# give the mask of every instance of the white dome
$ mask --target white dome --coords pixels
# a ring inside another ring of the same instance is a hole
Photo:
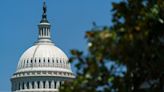
[[[44,71],[60,71],[71,72],[70,65],[68,62],[68,59],[64,52],[62,50],[55,46],[51,43],[38,43],[36,44],[25,51],[21,57],[18,64],[17,68],[17,72],[34,71],[39,71],[37,70]]]
[[[75,78],[74,74],[73,74],[69,64],[68,59],[64,52],[53,44],[51,40],[51,34],[50,30],[51,26],[47,19],[46,10],[46,6],[44,1],[42,20],[41,20],[39,25],[38,26],[39,31],[38,38],[38,42],[24,52],[20,58],[19,62],[18,63],[17,70],[13,75],[11,79],[12,87],[12,92],[59,92],[58,88],[67,80],[71,80]]]

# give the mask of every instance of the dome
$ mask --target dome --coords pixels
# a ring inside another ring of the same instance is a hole
[[[41,39],[43,40],[40,40],[35,44],[24,52],[20,58],[18,64],[16,72],[14,73],[12,77],[13,79],[15,78],[33,76],[44,76],[59,77],[70,78],[74,78],[74,76],[71,69],[70,64],[68,61],[68,58],[64,52],[52,43],[51,43],[49,39],[48,43],[46,39],[46,42],[42,42],[45,40]]]
[[[17,74],[18,72],[33,71],[39,71],[37,70],[44,71],[60,71],[71,72],[70,68],[70,64],[68,63],[68,59],[64,52],[53,44],[51,43],[38,43],[36,44],[25,51],[21,57],[18,64],[17,69]]]
[[[71,80],[75,78],[74,74],[73,74],[71,69],[70,64],[66,55],[63,51],[56,46],[55,46],[51,40],[51,30],[50,32],[51,26],[47,19],[46,10],[46,6],[44,1],[43,9],[43,12],[42,19],[39,24],[38,27],[38,39],[36,43],[25,51],[20,58],[18,63],[16,72],[12,75],[11,80],[12,86],[11,88],[12,92],[59,92],[58,88],[66,81],[67,81]]]

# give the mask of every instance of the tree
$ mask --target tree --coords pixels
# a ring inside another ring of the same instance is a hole
[[[88,41],[88,55],[83,55],[81,51],[75,50],[71,50],[72,56],[69,60],[75,62],[77,59],[78,63],[75,66],[78,70],[76,74],[77,76],[75,80],[66,83],[60,88],[61,92],[121,92],[164,92],[164,32],[164,0],[125,0],[118,3],[113,3],[113,10],[112,8],[113,16],[113,25],[109,27],[98,28],[94,28],[86,32],[86,37]],[[108,63],[112,62],[112,64]]]

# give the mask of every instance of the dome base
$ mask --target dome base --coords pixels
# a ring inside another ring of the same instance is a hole
[[[32,76],[30,77],[26,77],[16,78],[12,78],[11,81],[13,86],[12,87],[12,92],[58,92],[58,88],[64,83],[64,81],[70,80],[68,81],[72,80],[70,78],[56,77],[42,76],[38,77]]]

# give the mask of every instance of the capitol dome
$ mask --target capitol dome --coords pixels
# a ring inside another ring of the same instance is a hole
[[[46,10],[47,9],[45,3],[46,2],[44,2],[42,19],[38,26],[39,31],[38,40],[35,44],[24,52],[20,58],[18,63],[16,72],[13,75],[11,79],[12,87],[12,92],[58,92],[58,89],[64,82],[65,81],[74,79],[74,76],[71,69],[70,64],[68,61],[68,58],[64,52],[56,46],[55,45],[51,40],[51,36],[50,29],[51,26],[47,19]]]
[[[65,72],[63,71],[71,73],[70,66],[69,62],[68,64],[68,59],[64,52],[62,50],[55,46],[51,43],[40,43],[38,44],[38,43],[36,44],[25,51],[21,57],[18,64],[17,69],[17,73],[21,72],[30,71],[35,71],[40,70],[44,71],[44,70],[48,71],[46,70],[53,71],[59,71],[63,70],[61,71]]]

